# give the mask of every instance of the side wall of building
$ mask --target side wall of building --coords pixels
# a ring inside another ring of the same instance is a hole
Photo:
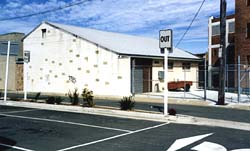
[[[17,57],[13,56],[10,56],[9,61],[9,67],[8,86],[8,90],[16,90],[16,72],[15,74],[16,70],[16,66],[15,59]],[[5,73],[6,69],[6,56],[1,56],[0,54],[0,70],[1,68],[0,77],[0,90],[5,88],[5,77],[6,71]]]
[[[192,90],[194,90],[198,88],[198,63],[196,62],[191,62],[191,66],[190,69],[186,70],[183,70],[182,65],[183,61],[184,62],[186,61],[170,60],[169,61],[169,62],[173,62],[173,69],[169,69],[168,72],[168,82],[175,81],[192,81],[193,83],[193,85],[191,87]],[[159,71],[164,71],[163,64],[164,63],[162,59],[161,61],[160,59],[159,64],[153,64],[152,73],[152,82],[153,80],[152,88],[153,92],[155,92],[157,91],[157,87],[159,87],[159,91],[163,91],[165,87],[164,85],[164,81],[163,80],[159,80],[159,74],[158,76]]]
[[[236,54],[238,54],[239,52],[241,59],[241,63],[244,64],[250,64],[250,37],[247,37],[247,24],[250,24],[250,6],[247,6],[246,1],[247,0],[237,0],[236,3],[236,20],[235,18],[236,26]],[[235,57],[235,62],[237,62],[237,57]],[[249,28],[248,30],[250,30]]]
[[[65,93],[77,87],[80,92],[84,87],[94,91],[94,95],[115,95],[122,96],[130,94],[130,58],[121,56],[84,39],[74,36],[59,29],[57,29],[46,24],[43,24],[30,34],[30,35],[24,39],[24,50],[30,51],[30,63],[25,64],[24,73],[24,78],[28,80],[25,86],[29,92],[42,92],[61,93]],[[42,29],[46,29],[46,33],[42,34]]]

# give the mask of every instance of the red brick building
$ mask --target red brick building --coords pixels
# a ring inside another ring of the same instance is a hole
[[[249,65],[250,63],[250,0],[236,0],[235,5],[236,3],[235,10],[235,33],[236,31],[235,38],[235,50],[237,55],[240,55],[241,60],[241,64],[244,64]],[[237,57],[235,57],[235,62],[237,62]]]
[[[220,42],[220,18],[218,18],[210,17],[209,21],[208,30],[209,31],[208,35],[209,39],[208,54],[208,66],[209,64],[208,71],[208,87],[211,88],[217,88],[219,83],[219,70]],[[226,25],[226,38],[227,56],[227,64],[234,64],[235,52],[235,15],[229,15],[231,16],[227,16]],[[234,76],[230,76],[227,84],[230,86],[234,86]]]
[[[248,76],[243,75],[247,73],[241,73],[241,76],[244,76],[248,81],[242,81],[241,86],[245,87],[249,85],[250,57],[250,0],[235,0],[235,14],[227,16],[226,27],[226,36],[227,58],[226,62],[228,67],[226,86],[231,87],[237,87],[237,70],[238,56],[240,56],[242,67],[247,72]],[[209,54],[208,65],[209,63],[208,72],[208,86],[212,88],[217,88],[219,81],[219,60],[220,50],[219,52],[220,44],[220,18],[210,17],[209,22],[209,31],[208,35],[209,39],[208,54]]]

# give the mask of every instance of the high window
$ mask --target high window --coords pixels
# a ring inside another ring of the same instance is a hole
[[[46,38],[46,29],[41,29],[42,33],[42,38]]]
[[[191,66],[191,63],[187,62],[183,62],[185,63],[182,63],[182,66],[183,70],[190,70]]]
[[[234,33],[235,31],[235,22],[229,22],[229,33]]]
[[[168,62],[168,69],[170,70],[174,69],[173,68],[174,63],[172,62]]]
[[[213,25],[212,28],[212,36],[220,35],[220,24],[216,25]]]

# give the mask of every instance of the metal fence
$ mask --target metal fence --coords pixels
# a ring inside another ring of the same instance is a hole
[[[184,81],[184,87],[180,87],[169,91],[169,97],[172,98],[195,99],[204,100],[204,99],[216,102],[218,97],[219,81],[219,67],[213,66],[204,65],[203,63],[198,64],[191,64],[187,69],[181,65],[175,65],[169,68],[169,77],[168,82],[179,82]],[[226,67],[226,73],[225,90],[226,94],[225,98],[227,102],[241,103],[250,102],[250,66],[245,64],[239,64],[241,65],[233,64],[228,64]],[[132,83],[132,87],[134,87],[134,93],[137,94],[142,94],[140,93],[155,95],[159,95],[163,94],[164,90],[164,71],[163,67],[145,66],[136,66],[133,77],[134,79]],[[191,86],[190,91],[185,91],[185,87],[189,82],[193,82]],[[240,75],[240,79],[238,81],[238,74]],[[240,86],[237,85],[240,80]],[[238,68],[240,69],[238,73]]]

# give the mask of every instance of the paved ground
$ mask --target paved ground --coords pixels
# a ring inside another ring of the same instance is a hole
[[[233,130],[231,129],[202,126],[185,125],[137,120],[101,116],[93,115],[51,111],[34,109],[0,106],[0,151],[9,150],[17,151],[21,150],[25,151],[32,150],[42,151],[71,150],[101,151],[105,150],[114,151],[123,151],[132,150],[141,151],[164,151],[168,149],[171,150],[191,150],[191,148],[199,148],[203,149],[209,147],[217,147],[217,149],[213,149],[210,151],[223,151],[237,149],[250,148],[250,131]],[[177,139],[188,138],[188,136],[190,141],[182,140],[184,141],[174,143]]]

